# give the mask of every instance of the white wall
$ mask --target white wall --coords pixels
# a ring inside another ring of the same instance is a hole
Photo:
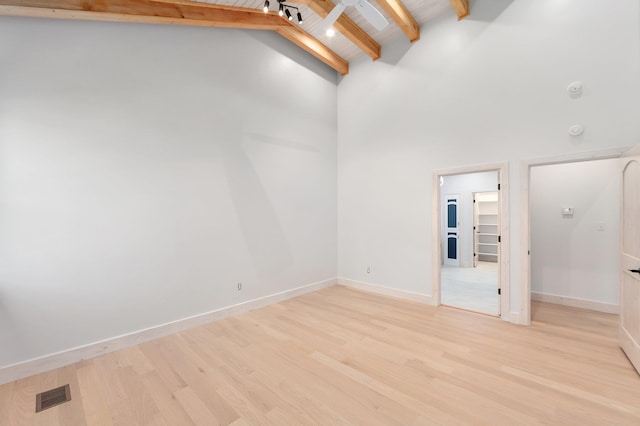
[[[493,192],[497,191],[498,179],[498,171],[491,172],[469,173],[446,176],[443,177],[443,183],[440,189],[442,195],[441,199],[442,207],[442,218],[446,218],[445,212],[446,204],[445,194],[459,194],[459,215],[460,228],[458,241],[459,247],[460,267],[473,267],[473,240],[474,213],[473,198],[473,192]],[[443,237],[447,235],[444,227],[446,224],[443,219],[441,234]],[[446,253],[444,245],[444,241],[441,241],[442,253]]]
[[[354,63],[336,91],[331,71],[274,34],[198,28],[0,18],[0,342],[0,366],[126,333],[336,276],[336,136],[338,140],[339,276],[429,295],[431,272],[431,176],[433,169],[510,161],[510,229],[518,230],[520,160],[631,145],[639,142],[640,42],[638,1],[556,0],[472,0],[470,17],[458,22],[452,12],[423,28],[420,42],[410,44],[404,40],[385,46],[381,60]],[[511,232],[512,311],[518,312],[519,232]],[[578,78],[586,84],[581,99],[569,99],[564,88]],[[578,122],[586,126],[585,135],[569,138],[566,128]],[[243,281],[245,290],[236,291],[236,282]]]
[[[336,276],[336,99],[335,72],[308,61],[309,55],[273,33],[185,27],[0,18],[0,293],[0,367],[331,278]],[[241,292],[236,289],[237,281],[245,285]]]
[[[471,2],[471,16],[458,22],[452,12],[423,27],[420,41],[410,45],[405,39],[384,48],[382,58],[374,63],[363,61],[352,65],[350,73],[338,85],[339,276],[428,295],[431,289],[431,214],[432,170],[509,161],[511,251],[510,255],[511,309],[516,315],[520,312],[520,179],[522,160],[633,145],[640,142],[640,62],[639,3],[634,0],[599,1],[595,0],[486,0]],[[571,99],[565,89],[573,80],[582,80],[586,90],[580,99]],[[570,124],[582,123],[586,130],[582,137],[572,138],[567,133]],[[371,274],[366,274],[365,265],[371,265]]]
[[[587,162],[532,167],[530,178],[531,270],[531,292],[610,304],[619,305],[620,223],[621,160],[613,159]],[[563,216],[561,210],[566,207],[574,208],[574,216]]]

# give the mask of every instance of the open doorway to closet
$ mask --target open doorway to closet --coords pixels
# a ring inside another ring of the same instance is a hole
[[[507,228],[502,220],[506,210],[506,201],[502,195],[504,188],[502,178],[506,179],[506,165],[444,171],[434,174],[437,184],[437,195],[434,199],[438,218],[434,225],[437,229],[437,263],[434,267],[434,280],[437,280],[437,294],[440,304],[494,316],[501,316],[506,301],[507,310],[509,301],[504,291],[503,284],[508,284],[508,270],[504,267],[503,250],[503,233]]]
[[[616,311],[615,294],[601,287],[594,293],[588,294],[583,291],[593,292],[596,287],[584,285],[584,281],[571,278],[564,283],[572,283],[559,294],[550,285],[552,276],[564,268],[566,278],[568,273],[575,277],[579,274],[588,279],[602,277],[601,272],[609,271],[610,260],[606,260],[612,251],[612,245],[619,245],[609,239],[616,236],[610,232],[620,232],[619,218],[620,200],[619,195],[602,203],[603,198],[620,193],[620,185],[609,182],[611,190],[601,188],[602,184],[609,179],[603,173],[606,168],[599,167],[600,161],[618,159],[624,156],[640,154],[640,145],[635,147],[622,147],[568,154],[552,157],[522,161],[520,182],[521,192],[520,245],[519,316],[511,315],[513,322],[529,325],[533,317],[538,321],[548,322],[537,315],[532,315],[532,299],[542,302],[562,302],[569,305],[567,309],[578,308],[597,309],[605,312]],[[555,191],[576,181],[581,187],[575,193],[565,188],[562,196],[556,199],[554,206],[541,207],[540,212],[532,212],[532,202],[537,198],[546,198],[551,193],[534,181],[532,189],[532,173],[546,173],[545,181],[553,183],[548,187]],[[564,247],[564,253],[569,255],[568,261],[579,262],[578,267],[558,268],[558,261],[545,262],[541,256],[554,243],[573,244],[582,239],[577,250]],[[571,232],[560,234],[554,241],[539,239],[544,235],[537,235],[535,246],[531,243],[537,229],[542,226],[547,236],[550,229],[543,215],[556,213],[555,220],[561,220],[561,226],[574,228]],[[592,255],[588,261],[584,251],[586,247],[598,250],[602,249],[606,257],[595,261]],[[616,210],[619,214],[609,215],[595,214],[603,206]],[[583,265],[598,266],[597,274],[584,273]],[[598,193],[590,196],[592,201],[583,202],[590,185]],[[584,231],[591,235],[586,238],[601,240],[584,246]],[[547,173],[554,168],[542,168],[557,165],[555,176]],[[531,199],[531,189],[539,194]],[[586,170],[596,166],[600,170]],[[539,223],[532,227],[532,219]],[[576,169],[569,172],[572,163]],[[596,294],[599,300],[592,299]],[[562,217],[566,211],[568,217]],[[534,214],[539,219],[533,219]]]
[[[617,314],[619,310],[620,240],[620,212],[622,179],[620,158],[535,166],[530,168],[529,196],[532,321],[571,323],[579,327],[593,328],[605,322],[617,325],[617,316],[608,316],[595,313]],[[552,307],[556,317],[552,317],[546,313]],[[613,326],[609,329],[615,336],[618,328]],[[563,317],[557,312],[567,312]],[[548,302],[555,306],[548,307]]]

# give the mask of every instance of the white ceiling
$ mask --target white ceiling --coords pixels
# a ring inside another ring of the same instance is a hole
[[[364,53],[348,39],[338,32],[331,38],[319,32],[318,28],[322,19],[306,6],[296,4],[293,0],[286,3],[299,7],[304,21],[302,25],[305,30],[323,43],[340,56],[349,62],[364,55]],[[384,31],[378,31],[374,28],[352,7],[348,7],[345,12],[350,18],[382,46],[386,43],[399,37],[404,37],[404,33],[400,29],[374,0],[369,1],[385,16],[390,23]],[[453,12],[449,0],[403,0],[404,4],[421,26],[426,22],[446,11]],[[264,4],[264,0],[198,0],[203,2],[247,8],[262,9]],[[270,0],[270,10],[277,11],[277,0]]]

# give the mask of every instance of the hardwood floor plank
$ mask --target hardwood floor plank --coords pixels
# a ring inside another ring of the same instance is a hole
[[[0,387],[0,413],[3,413],[0,416],[0,426],[7,426],[10,424],[12,409],[12,403],[14,386],[14,382],[10,382]]]
[[[446,406],[446,402],[434,397],[435,395],[429,395],[429,403],[424,402],[420,398],[425,396],[424,389],[418,398],[407,394],[407,387],[404,382],[401,388],[391,386],[384,382],[384,378],[379,379],[377,374],[373,373],[368,374],[363,371],[363,368],[354,368],[352,363],[342,363],[319,352],[312,354],[313,358],[334,369],[339,373],[342,374],[363,385],[371,388],[376,392],[403,405],[405,410],[411,413],[411,418],[407,418],[403,420],[402,424],[409,424],[414,422],[422,415],[427,414],[432,421],[441,422],[445,424],[452,422],[454,418],[441,410],[441,406]],[[471,420],[471,413],[468,413],[469,417],[466,419]],[[371,363],[368,368],[372,368]],[[418,412],[414,412],[417,408]]]
[[[141,378],[134,370],[132,366],[124,367],[118,369],[117,374],[118,379],[126,391],[126,398],[120,402],[130,417],[124,419],[129,424],[137,423],[143,425],[154,423],[159,421],[160,415],[160,411],[151,396],[145,392],[145,388]]]
[[[116,358],[118,363],[123,366],[130,366],[139,375],[144,375],[144,374],[154,370],[153,366],[149,361],[141,350],[139,346],[135,346],[118,351],[113,354]]]
[[[108,400],[105,396],[104,389],[110,388],[110,383],[101,380],[96,370],[96,365],[90,362],[89,365],[78,368],[77,373],[79,386],[78,391],[81,395],[87,423],[93,425],[105,425],[103,426],[113,425],[111,413],[108,405]],[[98,357],[95,362],[104,357]]]
[[[186,412],[196,425],[203,426],[216,425],[221,423],[219,421],[215,416],[205,405],[195,392],[190,387],[185,387],[175,392],[174,396],[183,407]]]
[[[572,396],[590,403],[601,405],[605,407],[610,407],[623,412],[631,414],[640,418],[640,406],[632,406],[607,398],[601,396],[596,393],[583,390],[576,386],[573,386],[547,379],[543,377],[520,370],[504,366],[503,371],[507,373],[541,385],[547,388]]]
[[[77,374],[78,363],[57,369],[58,387],[69,383],[71,396],[71,401],[51,409],[59,412],[59,421],[61,425],[70,426],[81,426],[86,424],[85,417],[86,419],[82,400],[83,396],[79,389],[79,384]]]
[[[157,371],[151,371],[141,376],[141,378],[145,391],[155,403],[162,417],[168,425],[193,425],[194,423],[189,415],[175,397],[173,393],[162,379]]]
[[[171,341],[166,342],[165,347],[165,362],[169,365],[173,366],[173,370],[184,383],[199,395],[208,395],[202,401],[210,412],[223,424],[227,424],[236,420],[239,416],[228,401],[227,401],[219,395],[220,384],[223,377],[220,370],[221,364],[212,369],[200,355],[190,349],[186,340],[180,335]],[[173,395],[177,395],[178,390]]]

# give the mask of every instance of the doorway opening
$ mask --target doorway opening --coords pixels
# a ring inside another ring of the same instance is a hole
[[[546,303],[616,315],[619,307],[620,217],[621,187],[620,159],[601,159],[599,160],[545,165],[532,167],[530,173],[529,204],[531,237],[530,237],[532,321],[539,321],[547,316],[536,316],[544,309],[542,305]]]
[[[548,283],[538,281],[532,288],[532,278],[538,280],[557,272],[558,259],[545,266],[538,266],[534,277],[532,258],[543,256],[550,248],[554,249],[556,244],[577,243],[580,239],[579,234],[588,235],[577,250],[568,249],[564,251],[577,266],[569,268],[569,272],[576,274],[568,291],[583,291],[580,278],[591,279],[587,257],[581,254],[584,249],[598,249],[599,244],[594,244],[594,238],[603,238],[607,232],[620,233],[620,226],[615,224],[615,217],[609,215],[607,219],[599,219],[593,215],[594,209],[593,201],[579,204],[569,199],[566,195],[556,199],[555,204],[541,210],[556,217],[552,220],[561,221],[560,226],[573,228],[574,231],[551,232],[549,221],[542,219],[532,228],[532,206],[532,174],[540,171],[542,166],[578,164],[578,168],[598,160],[618,159],[624,155],[631,147],[622,147],[599,151],[578,153],[542,159],[523,161],[520,180],[521,194],[520,246],[519,315],[512,315],[512,322],[529,325],[532,318],[532,297],[544,303],[550,301],[562,301],[570,305],[566,308],[578,309],[599,310],[603,312],[617,312],[614,304],[596,300],[588,296],[554,294]],[[565,173],[560,173],[551,181],[560,186],[571,177]],[[574,176],[579,181],[592,178],[591,173],[583,170]],[[540,240],[537,232],[544,232],[555,237],[545,243]],[[619,210],[619,199],[607,203]],[[605,188],[599,197],[612,195]],[[536,235],[542,245],[532,244]],[[604,179],[601,178],[592,184],[600,186]],[[542,198],[548,198],[549,192],[542,191]],[[588,262],[602,264],[600,258],[596,261],[592,259]],[[565,284],[568,282],[566,272],[564,278],[560,278]],[[543,226],[543,231],[538,230],[539,226]],[[619,185],[614,191],[620,191]],[[576,190],[581,198],[580,190]]]
[[[619,158],[537,166],[531,168],[529,188],[529,210],[531,233],[531,321],[593,329],[599,324],[610,323],[609,332],[616,334],[617,313],[619,304],[620,224],[620,200],[621,176]]]
[[[433,295],[438,304],[500,317],[504,312],[508,312],[508,249],[505,254],[508,239],[507,214],[507,164],[497,164],[447,170],[434,172],[434,224]]]

